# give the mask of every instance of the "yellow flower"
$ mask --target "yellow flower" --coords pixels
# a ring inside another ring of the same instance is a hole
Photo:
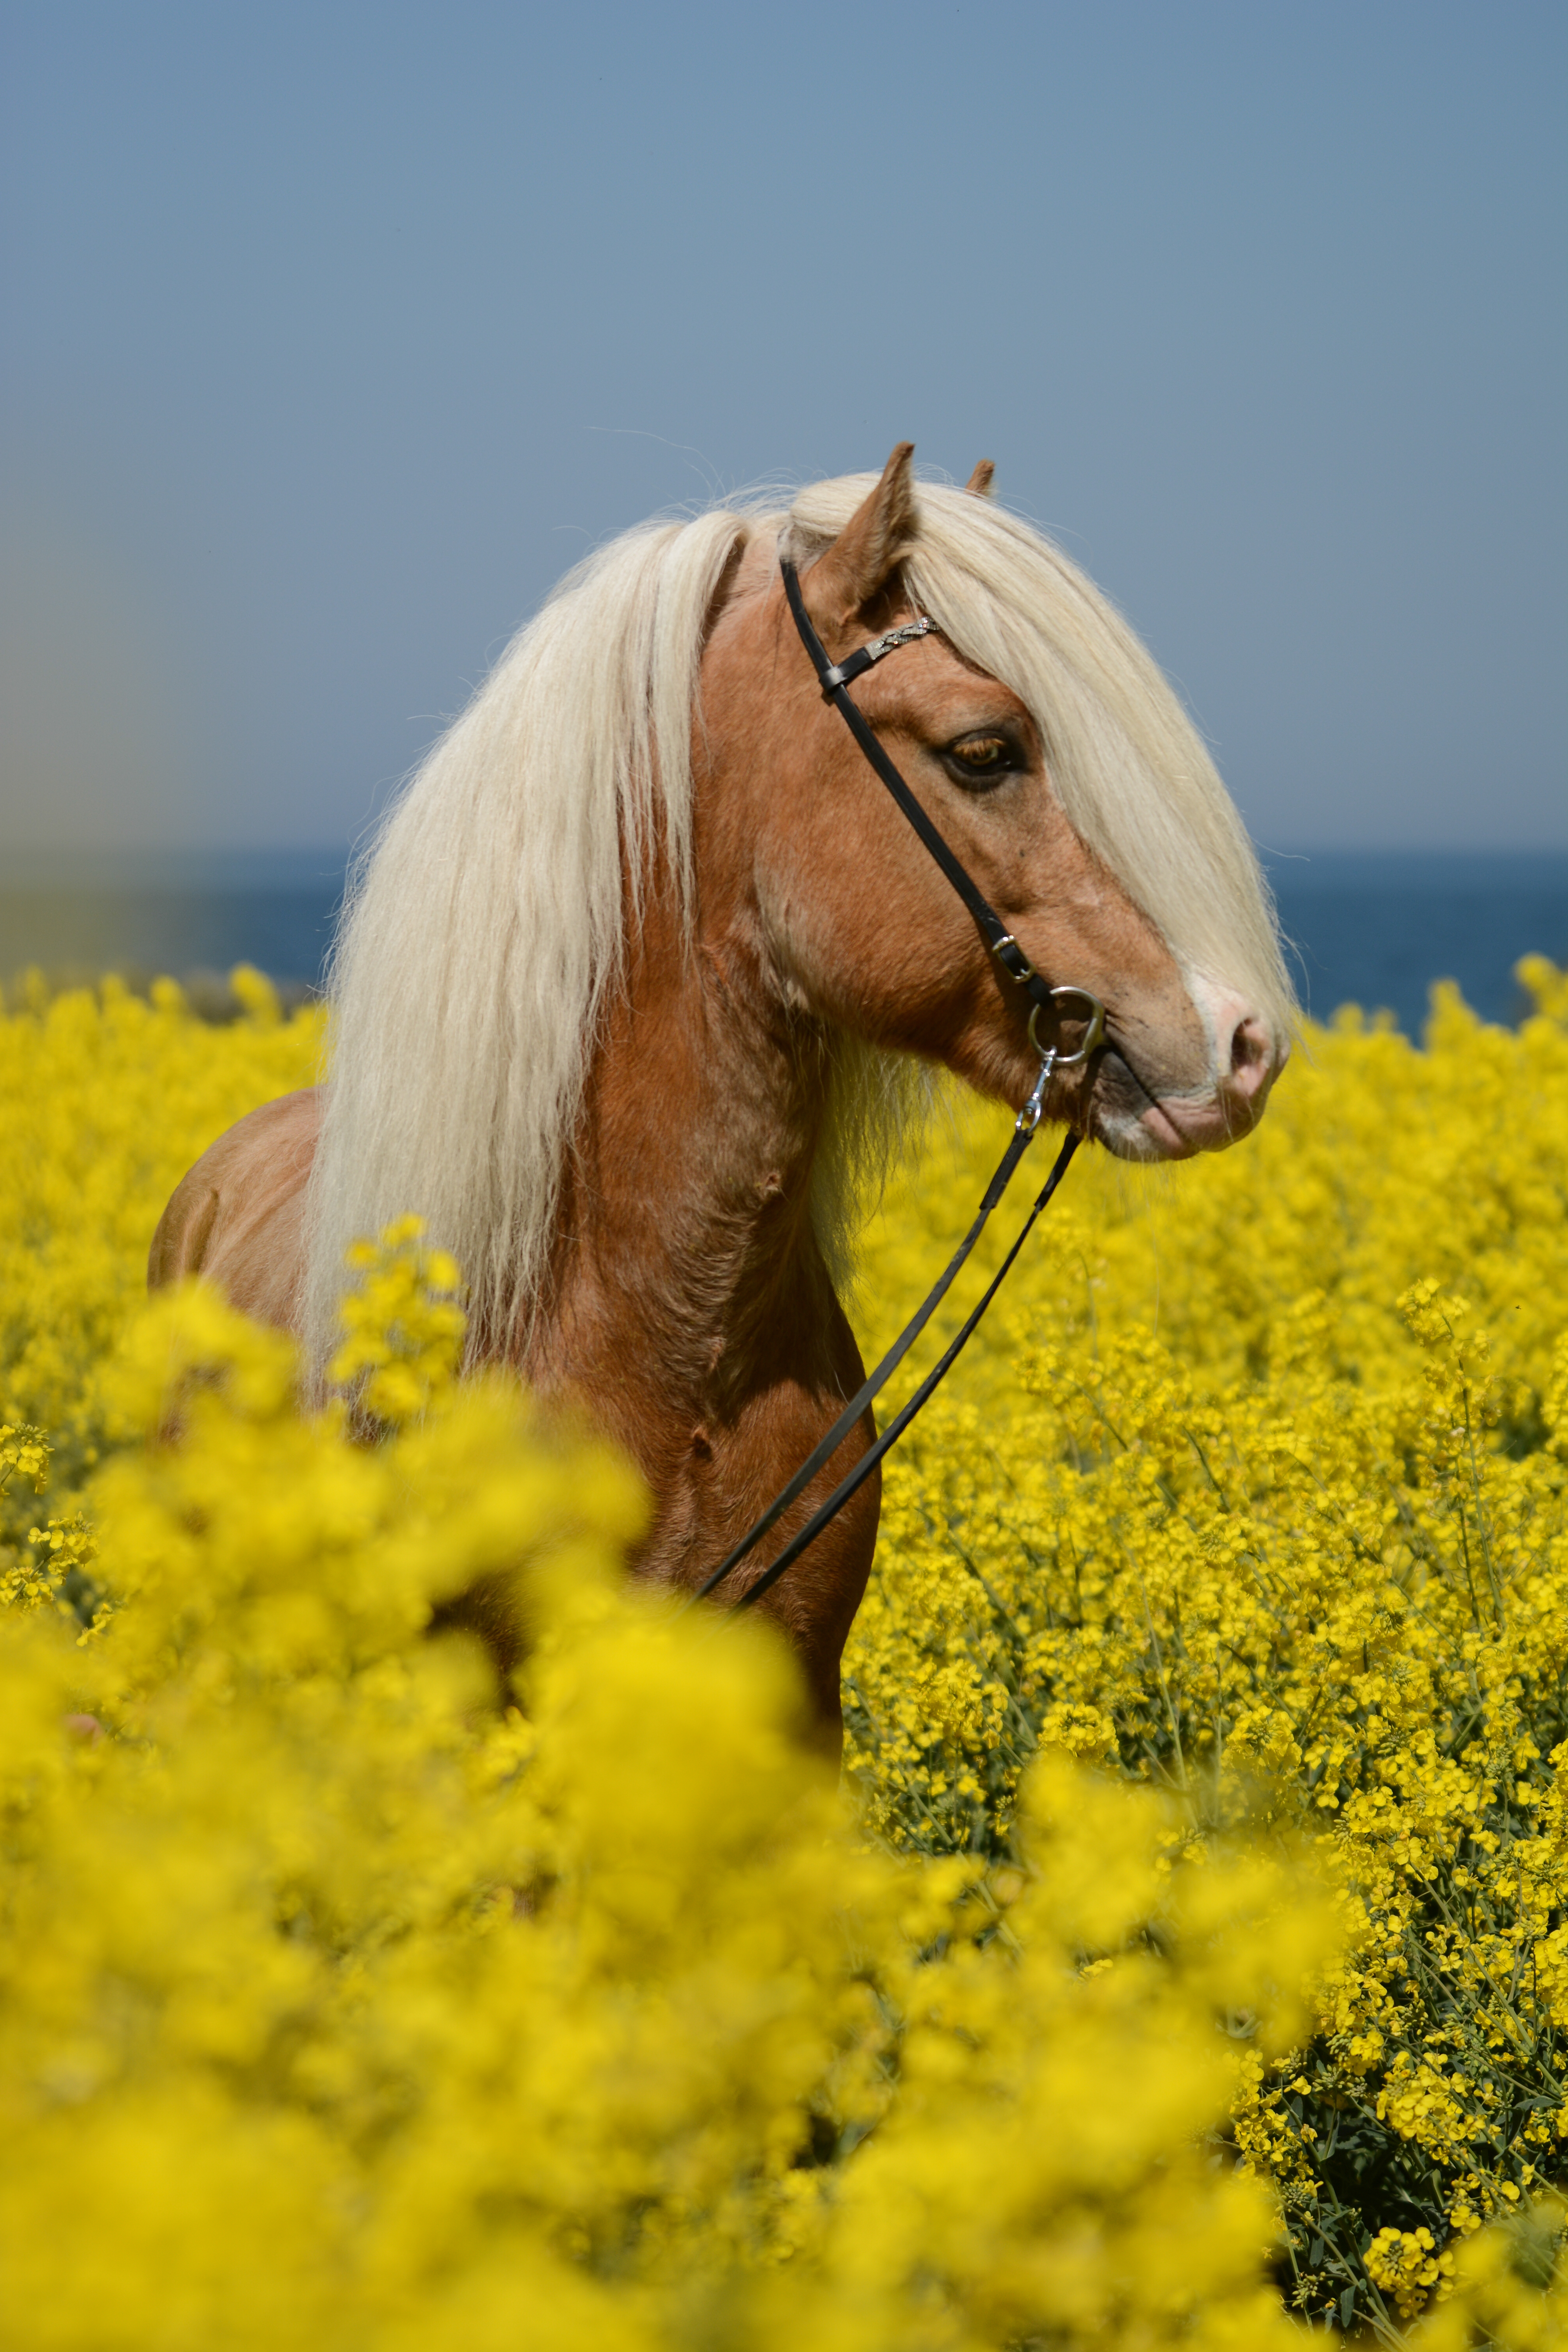
[[[1423,1049],[1352,1017],[1310,1034],[1246,1150],[1152,1178],[1084,1156],[996,1314],[889,1472],[878,1566],[845,1663],[855,1821],[795,1743],[793,1675],[755,1628],[724,1639],[619,1589],[616,1566],[647,1507],[626,1468],[585,1434],[546,1433],[513,1384],[458,1381],[461,1276],[406,1220],[353,1254],[337,1402],[301,1412],[295,1352],[199,1286],[143,1305],[145,1239],[177,1176],[234,1118],[317,1074],[321,1023],[237,973],[237,1023],[205,1028],[175,989],[25,993],[0,1056],[0,2266],[42,2352],[358,2343],[371,2352],[535,2340],[655,2352],[703,2340],[989,2352],[1015,2344],[1258,2347],[1297,2341],[1284,2308],[1435,2346],[1563,2340],[1549,2150],[1568,2129],[1568,1807],[1559,1776],[1568,1752],[1568,980],[1527,959],[1538,1012],[1516,1034],[1484,1027],[1442,990]],[[889,1200],[865,1248],[858,1316],[870,1346],[920,1292],[994,1154],[997,1118],[977,1108]],[[471,1629],[505,1623],[528,1659],[510,1687]]]

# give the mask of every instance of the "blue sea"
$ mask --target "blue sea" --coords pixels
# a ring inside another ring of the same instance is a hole
[[[1430,985],[1439,978],[1456,981],[1471,1007],[1487,1021],[1512,1024],[1529,1007],[1512,969],[1521,956],[1534,951],[1568,964],[1568,852],[1325,852],[1267,859],[1299,997],[1312,1016],[1326,1020],[1340,1005],[1352,1002],[1369,1012],[1387,1009],[1408,1035],[1418,1039],[1427,1013]]]
[[[1390,1012],[1405,1034],[1419,1037],[1433,980],[1453,978],[1478,1013],[1489,1021],[1512,1024],[1526,1008],[1512,967],[1529,950],[1568,964],[1568,853],[1318,852],[1268,860],[1299,992],[1310,1013],[1324,1019],[1345,1002]],[[0,882],[0,982],[32,963],[60,978],[119,970],[131,976],[222,974],[238,961],[254,963],[296,992],[318,985],[344,881],[342,852],[305,850],[187,857],[182,864],[71,873],[68,869]]]

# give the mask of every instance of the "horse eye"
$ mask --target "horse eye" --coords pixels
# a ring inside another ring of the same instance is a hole
[[[1007,736],[998,733],[980,734],[950,745],[945,755],[952,772],[964,783],[985,784],[999,782],[1016,770],[1020,763],[1017,748]]]

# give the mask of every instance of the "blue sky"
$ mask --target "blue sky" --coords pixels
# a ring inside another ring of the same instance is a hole
[[[70,5],[4,7],[5,353],[0,379],[0,601],[11,737],[0,814],[13,842],[338,843],[356,833],[560,572],[601,537],[654,510],[758,480],[878,466],[900,436],[952,475],[994,457],[1004,498],[1046,524],[1125,608],[1184,690],[1257,835],[1268,845],[1558,846],[1568,840],[1564,709],[1563,10],[1506,0],[931,5]]]

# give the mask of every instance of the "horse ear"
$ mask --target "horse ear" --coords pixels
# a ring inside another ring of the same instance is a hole
[[[805,572],[801,583],[804,601],[817,629],[828,635],[842,633],[874,598],[902,559],[915,535],[912,467],[913,444],[902,441],[893,449],[878,484],[834,541]]]
[[[965,487],[967,492],[982,498],[993,497],[995,468],[994,461],[983,458],[976,465]]]

